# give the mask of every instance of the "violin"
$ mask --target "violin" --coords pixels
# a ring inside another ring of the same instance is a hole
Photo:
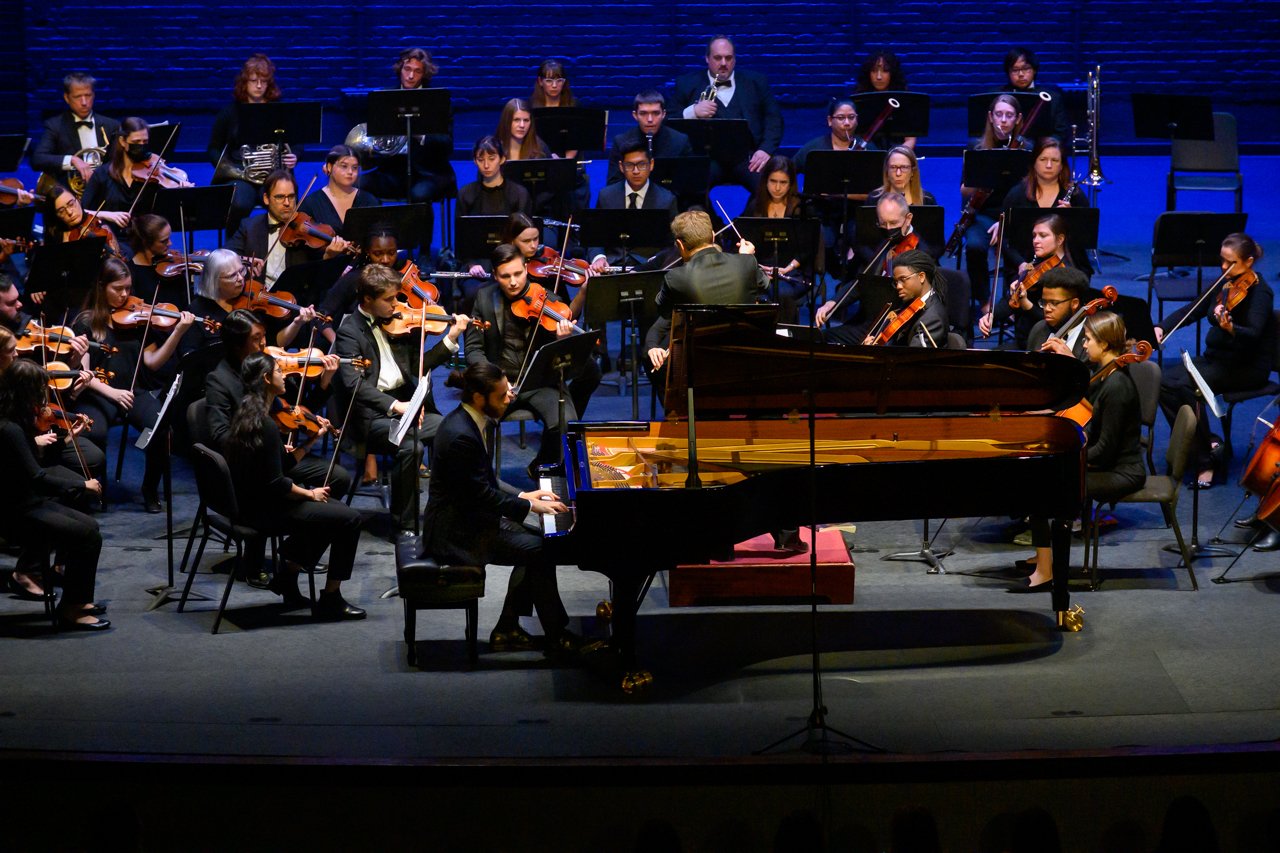
[[[333,241],[337,235],[333,228],[321,223],[317,223],[307,214],[299,212],[281,227],[280,242],[289,247],[303,246],[313,249],[326,249]],[[363,250],[351,243],[346,249],[347,253],[356,256],[364,254]]]
[[[1033,256],[1031,268],[1010,285],[1009,306],[1016,311],[1020,306],[1021,299],[1033,286],[1037,284],[1046,272],[1063,265],[1063,259],[1055,254],[1042,261],[1037,261]]]
[[[17,351],[25,353],[34,353],[42,347],[55,357],[71,353],[73,349],[71,342],[76,335],[69,326],[56,326],[45,329],[34,320],[28,322],[27,326],[17,337]],[[89,348],[98,350],[107,355],[115,354],[119,350],[115,347],[92,339],[88,339]]]
[[[316,347],[306,350],[287,350],[281,347],[267,346],[264,353],[274,358],[282,373],[287,374],[296,373],[306,378],[317,378],[323,374],[325,353]],[[369,369],[372,360],[362,357],[340,357],[339,364],[349,364],[361,370]]]
[[[0,205],[17,205],[20,193],[26,192],[20,179],[14,178],[5,178],[0,181]],[[39,203],[43,203],[45,199],[44,195],[39,195],[32,193],[33,201]]]
[[[556,332],[559,322],[566,321],[572,322],[569,310],[569,306],[537,282],[530,281],[522,294],[509,304],[515,316],[540,324],[545,330]],[[575,332],[584,333],[584,329],[573,323],[572,327]]]
[[[104,222],[94,215],[90,214],[84,217],[79,225],[73,227],[65,234],[64,242],[73,242],[83,238],[96,237],[105,239],[108,249],[112,254],[121,255],[120,245],[114,233]]]
[[[285,433],[299,433],[310,439],[317,438],[326,428],[319,417],[304,406],[287,406],[276,397],[276,404],[272,414],[272,418],[280,430]],[[340,434],[340,430],[335,426],[329,426],[327,430],[337,438]]]
[[[89,416],[81,413],[68,413],[57,407],[45,405],[38,410],[35,422],[36,428],[39,432],[46,432],[55,428],[70,432],[78,425],[86,429],[92,426],[93,422]]]
[[[1124,353],[1118,356],[1105,366],[1096,371],[1090,378],[1090,384],[1103,380],[1121,367],[1131,364],[1146,361],[1154,350],[1148,341],[1138,341],[1135,345],[1133,351]],[[1065,417],[1076,422],[1082,428],[1087,428],[1093,414],[1093,407],[1088,399],[1083,399],[1067,409],[1054,413],[1060,417]]]
[[[145,183],[155,183],[167,189],[195,186],[188,179],[186,171],[169,166],[159,155],[153,154],[144,163],[135,165],[130,172],[133,180]]]
[[[71,388],[81,375],[81,371],[72,369],[69,364],[59,361],[50,361],[44,367],[49,380],[48,384],[53,390],[62,391]],[[115,376],[114,372],[99,368],[92,371],[99,381],[107,382]]]
[[[1229,311],[1233,310],[1247,297],[1249,290],[1258,282],[1258,274],[1251,269],[1229,280],[1219,293],[1218,305],[1225,307]]]
[[[199,274],[203,271],[204,261],[210,254],[209,250],[198,250],[187,255],[171,249],[165,255],[154,262],[155,272],[162,277],[170,278],[182,275],[188,270],[194,274]]]
[[[281,319],[297,313],[301,310],[293,294],[281,291],[276,292],[268,291],[263,283],[250,280],[245,283],[242,293],[231,302],[233,309],[244,308],[255,312],[259,311],[273,318]],[[331,323],[333,317],[317,313],[316,318],[321,321]]]
[[[548,246],[542,246],[535,258],[531,260],[527,267],[528,277],[536,281],[554,281],[558,274],[561,281],[568,286],[579,287],[585,284],[590,276],[590,265],[584,260],[563,258],[556,250]]]
[[[163,330],[172,329],[179,322],[182,313],[178,307],[168,303],[148,304],[140,297],[130,295],[122,307],[113,311],[110,316],[113,324],[116,328],[129,329],[148,325]],[[195,317],[196,322],[201,323],[211,334],[220,331],[221,323],[210,318]]]
[[[883,346],[888,344],[898,332],[908,324],[926,306],[925,296],[916,298],[903,308],[896,312],[888,309],[874,326],[870,335],[873,339],[870,346]],[[878,333],[874,330],[880,326]]]
[[[433,303],[426,304],[406,313],[396,312],[383,327],[385,333],[392,337],[400,337],[424,329],[427,334],[444,334],[455,321],[457,315],[449,312],[441,306]],[[487,321],[471,318],[470,325],[483,330],[488,329],[491,324]]]
[[[1106,285],[1103,289],[1102,296],[1089,302],[1082,306],[1057,330],[1049,338],[1062,339],[1082,320],[1088,316],[1093,316],[1097,311],[1111,307],[1118,298],[1118,291],[1113,285]]]
[[[439,302],[440,294],[438,288],[433,284],[423,279],[416,264],[409,262],[406,266],[401,279],[401,288],[400,292],[408,306],[416,310],[420,309],[423,303],[434,304]]]

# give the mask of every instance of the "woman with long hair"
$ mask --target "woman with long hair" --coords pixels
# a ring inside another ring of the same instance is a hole
[[[904,145],[891,148],[886,154],[884,164],[882,185],[869,194],[866,202],[868,206],[877,204],[884,195],[893,192],[900,193],[912,205],[933,205],[938,204],[933,194],[922,188],[917,156],[911,148]]]
[[[1037,304],[1039,293],[1038,285],[1024,286],[1023,282],[1038,268],[1044,268],[1046,264],[1075,268],[1068,244],[1067,223],[1063,217],[1051,213],[1036,220],[1033,226],[1031,242],[1033,256],[1031,260],[1019,263],[1009,282],[1011,296],[1016,286],[1018,292],[1017,307],[1011,306],[1009,300],[998,295],[992,299],[990,309],[979,319],[979,329],[984,336],[989,335],[993,329],[1013,316],[1015,342],[1018,347],[1025,345],[1030,328],[1043,318],[1043,313]]]

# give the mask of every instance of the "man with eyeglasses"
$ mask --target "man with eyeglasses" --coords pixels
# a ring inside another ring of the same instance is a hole
[[[677,201],[672,193],[650,180],[653,164],[645,141],[635,141],[624,149],[617,165],[625,178],[624,182],[606,186],[598,196],[596,208],[614,210],[625,209],[666,210],[669,221],[678,214]],[[606,266],[641,265],[658,251],[661,247],[631,247],[625,258],[621,245],[592,249],[592,270],[597,273],[604,273]]]
[[[1084,273],[1076,269],[1063,266],[1047,271],[1041,279],[1041,294],[1038,303],[1045,317],[1028,332],[1027,350],[1033,352],[1039,351],[1052,352],[1075,357],[1083,362],[1088,360],[1082,333],[1084,325],[1081,321],[1063,336],[1055,337],[1064,324],[1071,318],[1080,307],[1082,298],[1088,289],[1088,278]]]
[[[253,257],[252,274],[270,289],[286,268],[313,260],[333,258],[345,251],[349,244],[342,237],[335,237],[323,253],[304,247],[286,247],[279,238],[281,227],[293,218],[297,211],[298,193],[296,181],[290,171],[282,169],[271,173],[263,183],[263,202],[267,209],[266,213],[245,219],[226,246],[239,255]]]
[[[896,309],[900,312],[916,307],[913,316],[883,344],[885,345],[935,349],[948,347],[948,316],[943,296],[934,287],[937,265],[933,257],[915,248],[896,256],[892,268],[892,277],[899,303]],[[870,333],[860,342],[864,345],[877,344],[877,329],[873,326]]]
[[[609,154],[608,183],[614,184],[622,181],[624,177],[619,167],[624,152],[638,142],[643,144],[648,154],[655,160],[671,157],[686,157],[694,155],[689,137],[681,132],[669,127],[664,123],[667,115],[664,96],[656,90],[650,89],[636,94],[632,115],[637,125],[613,137],[612,146]]]
[[[1070,145],[1070,125],[1066,113],[1063,93],[1058,87],[1047,84],[1037,84],[1039,62],[1034,52],[1027,47],[1012,47],[1004,58],[1004,69],[1009,82],[1000,91],[1036,93],[1043,91],[1052,96],[1048,106],[1053,134],[1065,145]],[[1022,128],[1021,132],[1029,136],[1027,128]]]

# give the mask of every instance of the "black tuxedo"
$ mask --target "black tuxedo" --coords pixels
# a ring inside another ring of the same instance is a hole
[[[695,156],[688,135],[662,124],[653,136],[651,146],[651,157],[657,161],[664,158]],[[612,185],[624,179],[618,165],[622,158],[622,151],[638,143],[646,142],[645,136],[638,127],[633,127],[614,137],[608,156],[609,161],[607,182]]]
[[[62,169],[63,157],[76,154],[82,148],[74,115],[69,110],[44,121],[44,132],[29,157],[31,167],[36,171],[50,174],[60,185],[67,186],[67,173]],[[97,147],[107,148],[110,142],[119,132],[119,121],[94,112],[92,118],[95,124]]]
[[[1026,347],[1027,351],[1032,352],[1039,351],[1041,347],[1052,335],[1056,333],[1056,329],[1050,327],[1046,320],[1042,319],[1028,332]],[[1072,351],[1076,358],[1085,363],[1088,357],[1084,347],[1084,335],[1082,331],[1076,338]]]
[[[673,307],[684,304],[723,305],[756,303],[769,284],[754,256],[724,253],[713,249],[701,250],[684,264],[668,271],[655,301],[660,315],[646,334],[645,350],[667,346]]]
[[[265,213],[243,220],[238,229],[225,246],[240,255],[266,259],[269,247],[279,232],[268,232],[268,215]],[[286,268],[318,259],[323,255],[303,246],[286,248]]]
[[[746,121],[756,149],[772,155],[777,151],[783,137],[783,119],[781,111],[764,75],[750,71],[736,70],[733,77],[735,90],[732,98],[727,105],[718,99],[719,107],[715,117],[723,119],[742,119]],[[738,163],[712,161],[711,182],[713,186],[732,182],[752,191],[760,176],[747,170],[750,153]],[[681,76],[676,80],[674,98],[675,110],[681,111],[695,103],[711,81],[706,69]]]
[[[640,208],[644,210],[666,210],[669,220],[674,219],[678,212],[677,200],[674,194],[651,180]],[[596,209],[614,210],[627,209],[631,188],[625,181],[608,185],[601,190],[597,198]],[[599,254],[605,254],[609,264],[613,266],[621,266],[624,259],[621,245],[620,246],[594,247],[588,251],[588,257],[593,258]],[[641,264],[660,250],[660,246],[639,247],[631,246],[631,265]]]

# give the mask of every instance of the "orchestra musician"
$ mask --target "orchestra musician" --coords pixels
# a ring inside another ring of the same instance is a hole
[[[1146,473],[1141,450],[1141,411],[1137,388],[1126,367],[1122,366],[1109,371],[1102,379],[1090,382],[1086,398],[1094,410],[1086,430],[1087,437],[1085,485],[1087,499],[1101,503],[1115,500],[1142,488]],[[1125,326],[1120,316],[1109,312],[1100,312],[1084,320],[1082,336],[1088,360],[1094,365],[1096,375],[1127,350]],[[1029,576],[1008,591],[1013,592],[1041,592],[1050,590],[1055,567],[1053,563],[1049,519],[1031,518],[1032,543],[1036,550],[1034,558],[1016,563],[1017,573],[1027,572]]]
[[[358,299],[357,290],[361,271],[370,264],[380,264],[399,272],[403,271],[408,262],[407,258],[401,261],[399,257],[399,240],[394,228],[385,223],[374,223],[366,233],[364,255],[344,271],[323,298],[316,312],[331,318],[332,322],[323,322],[320,327],[321,335],[331,343],[336,339],[335,329],[344,317],[353,310]]]
[[[547,289],[566,290],[570,285],[562,280],[557,288],[555,275],[536,276],[530,266],[534,264],[554,264],[559,253],[541,240],[542,232],[532,220],[522,214],[512,214],[502,231],[500,237],[500,243],[508,243],[516,247],[525,260],[528,280],[536,282]],[[585,301],[587,285],[578,288],[570,302],[568,316],[575,320],[580,319]]]
[[[466,185],[459,191],[457,210],[459,216],[482,215],[508,215],[516,212],[529,214],[533,211],[529,193],[523,185],[505,180],[500,167],[507,159],[506,150],[498,136],[489,135],[479,138],[473,148],[473,159],[478,171],[478,179]]]
[[[172,229],[167,220],[156,214],[145,213],[134,217],[128,230],[127,241],[134,250],[134,254],[127,261],[133,283],[133,293],[149,303],[158,302],[173,304],[185,309],[189,301],[185,275],[170,277],[160,276],[156,268],[172,250]],[[191,271],[192,278],[199,274],[195,271]]]
[[[655,392],[661,396],[665,387],[665,364],[669,354],[671,317],[674,307],[684,304],[721,305],[757,303],[769,284],[754,256],[755,248],[749,241],[741,241],[738,254],[725,253],[715,244],[711,218],[705,211],[687,211],[676,216],[670,227],[683,264],[667,271],[655,301],[660,315],[646,333],[644,344]]]
[[[119,121],[95,112],[95,79],[87,73],[75,72],[63,77],[63,99],[68,107],[68,111],[45,120],[43,134],[30,155],[30,164],[33,170],[40,172],[64,188],[70,188],[69,176],[75,173],[82,186],[88,182],[96,168],[79,155],[97,148],[103,156],[120,129]]]
[[[283,95],[276,79],[276,66],[265,54],[255,53],[246,60],[239,71],[233,85],[233,101],[222,108],[213,121],[206,153],[209,163],[215,167],[214,184],[230,183],[235,186],[227,226],[228,237],[236,232],[242,220],[252,212],[259,202],[263,180],[274,168],[295,169],[297,158],[286,145],[280,151],[271,151],[271,165],[264,168],[255,164],[246,170],[245,155],[246,151],[257,159],[262,152],[254,149],[274,144],[264,143],[254,148],[243,144],[239,134],[236,103],[261,104],[277,102]]]
[[[896,192],[904,196],[909,205],[936,205],[937,201],[932,193],[922,188],[917,156],[911,147],[897,146],[887,151],[884,164],[882,185],[869,193],[866,201],[868,205],[876,204],[886,194]]]
[[[932,255],[919,249],[911,249],[894,257],[892,264],[892,277],[900,305],[899,310],[914,310],[913,316],[886,340],[877,340],[875,326],[862,342],[863,346],[878,344],[927,348],[947,348],[948,316],[943,295],[935,288],[937,264]]]
[[[369,191],[359,188],[360,163],[355,151],[343,143],[332,147],[326,156],[323,171],[327,178],[326,184],[318,191],[310,193],[298,206],[298,211],[311,217],[316,223],[327,225],[340,235],[344,225],[347,212],[353,208],[364,208],[381,206],[382,202]]]
[[[161,405],[161,398],[176,374],[176,358],[182,338],[195,321],[194,315],[183,310],[172,329],[119,327],[112,318],[112,313],[123,308],[131,294],[132,280],[128,266],[118,258],[108,257],[103,262],[84,311],[75,320],[74,329],[95,341],[112,345],[118,351],[107,356],[101,349],[90,349],[82,359],[82,369],[106,368],[110,373],[105,381],[95,375],[74,403],[75,412],[89,416],[94,422],[85,435],[101,449],[105,448],[110,425],[124,421],[139,432],[155,424]],[[141,492],[144,509],[153,514],[161,512],[158,489],[169,448],[163,435],[158,435],[147,445]]]
[[[990,247],[994,242],[997,226],[996,220],[1001,209],[1002,200],[992,193],[982,202],[964,235],[966,269],[969,275],[972,295],[977,301],[986,301],[990,288],[990,276],[988,270]],[[1017,99],[1010,95],[998,95],[992,102],[989,108],[983,135],[970,143],[970,150],[987,150],[1030,147],[1030,142],[1015,132],[1022,122],[1022,114]],[[977,189],[961,185],[961,197],[968,201]]]
[[[280,548],[279,567],[269,588],[283,597],[285,606],[294,608],[310,603],[297,589],[299,572],[313,570],[326,549],[330,552],[325,584],[313,611],[316,618],[328,621],[365,619],[366,611],[347,602],[341,594],[341,584],[351,577],[361,530],[360,514],[342,502],[330,484],[309,488],[300,485],[287,474],[282,460],[287,456],[299,459],[306,449],[286,446],[270,413],[278,397],[285,393],[285,379],[276,361],[264,353],[253,353],[244,358],[240,376],[245,392],[232,419],[223,446],[241,512],[264,528],[287,534]]]
[[[461,390],[462,402],[444,418],[436,435],[431,485],[423,521],[422,552],[446,564],[483,566],[492,563],[513,565],[507,596],[490,638],[490,650],[496,652],[534,649],[538,641],[521,627],[518,619],[531,603],[536,609],[544,634],[542,641],[543,653],[552,659],[573,657],[582,646],[582,639],[567,629],[568,618],[558,593],[555,562],[544,546],[543,536],[521,524],[527,516],[564,513],[568,510],[560,497],[547,490],[518,491],[498,481],[491,466],[487,444],[490,427],[504,416],[514,395],[506,374],[496,363],[482,359],[472,361],[464,371],[453,371],[446,384]]]
[[[21,358],[0,373],[0,469],[5,470],[5,488],[0,489],[0,531],[7,540],[22,545],[21,566],[56,550],[61,564],[62,599],[57,606],[58,626],[64,630],[98,631],[110,627],[110,621],[99,618],[107,609],[94,601],[94,588],[102,540],[96,520],[70,505],[84,500],[86,494],[102,495],[101,481],[59,466],[41,466],[36,453],[40,438],[36,415],[47,402],[47,373],[35,362]],[[32,593],[25,584],[17,583],[22,592]],[[48,573],[43,582],[53,584],[53,577]]]
[[[1037,93],[1043,91],[1050,95],[1049,109],[1053,135],[1060,139],[1068,139],[1071,130],[1065,107],[1063,92],[1055,86],[1036,82],[1040,63],[1034,52],[1027,47],[1012,47],[1006,54],[1003,65],[1008,83],[1002,87],[1002,91]]]
[[[827,117],[828,132],[821,134],[806,142],[796,153],[795,160],[797,171],[803,173],[810,153],[814,151],[851,150],[878,150],[856,135],[858,116],[852,100],[847,98],[836,98],[829,103]]]
[[[765,166],[764,176],[751,195],[742,216],[781,219],[793,219],[801,213],[801,203],[796,176],[796,167],[791,159],[783,155],[774,155]],[[797,255],[778,265],[776,298],[780,305],[780,322],[793,323],[798,319],[798,304],[806,290],[804,281],[800,277],[791,278],[802,266],[802,259]],[[761,269],[773,285],[774,267],[761,261]],[[813,259],[807,258],[806,268],[811,266]],[[771,259],[779,261],[783,258]]]
[[[640,91],[635,97],[632,115],[636,122],[636,126],[614,136],[608,156],[608,184],[621,182],[625,178],[618,166],[622,159],[622,152],[636,142],[643,142],[652,159],[694,156],[689,136],[666,125],[665,99],[661,92],[654,89]]]
[[[119,230],[128,226],[134,200],[141,191],[144,181],[134,176],[135,170],[151,168],[153,155],[148,146],[150,136],[147,121],[137,117],[128,117],[121,122],[120,135],[113,140],[102,168],[96,170],[86,186],[82,200],[83,207],[89,211],[97,211],[97,216],[113,224]],[[190,186],[186,173],[179,169],[167,167],[184,186]]]
[[[1054,337],[1060,329],[1078,310],[1088,288],[1088,277],[1079,270],[1062,266],[1047,271],[1041,279],[1041,290],[1037,304],[1043,312],[1043,318],[1031,328],[1027,336],[1026,349],[1030,351],[1051,351],[1066,355],[1071,355],[1082,361],[1088,360],[1084,343],[1083,324],[1078,324],[1063,337]]]
[[[91,215],[86,213],[79,199],[67,188],[57,185],[47,192],[45,203],[47,208],[54,216],[45,215],[46,240],[53,242],[68,242],[78,238],[80,230],[91,223]],[[106,251],[120,255],[120,245],[115,235],[109,228],[101,226],[107,240]],[[104,212],[100,216],[104,221],[118,219],[124,221],[122,214]]]
[[[1069,267],[1074,267],[1068,244],[1066,221],[1055,214],[1049,214],[1036,220],[1032,230],[1032,247],[1034,257],[1031,262],[1024,261],[1018,265],[1016,274],[1010,282],[1010,290],[1017,289],[1018,306],[1014,309],[1007,298],[992,298],[990,309],[979,320],[979,329],[984,336],[989,335],[994,328],[1012,317],[1014,322],[1014,335],[1017,348],[1024,349],[1029,331],[1043,316],[1036,301],[1039,297],[1039,286],[1033,285],[1029,288],[1023,287],[1022,282],[1039,269],[1060,263]]]
[[[260,278],[269,289],[286,268],[313,260],[318,253],[303,246],[291,247],[278,238],[281,227],[293,218],[298,206],[297,184],[292,172],[282,169],[271,173],[264,181],[262,198],[267,213],[245,219],[226,246],[235,254],[255,258],[252,271],[255,278]],[[327,260],[345,252],[349,245],[342,237],[336,236],[322,252],[322,257]]]
[[[441,418],[429,389],[416,427],[412,427],[397,447],[390,440],[400,418],[407,410],[419,381],[430,383],[430,371],[448,361],[459,349],[458,340],[470,319],[465,315],[457,314],[445,337],[424,353],[420,350],[418,331],[392,338],[384,329],[399,309],[400,275],[380,264],[370,264],[362,269],[357,290],[359,301],[356,311],[344,317],[336,335],[335,352],[342,358],[363,357],[372,363],[362,380],[360,371],[348,362],[339,369],[339,404],[345,409],[353,396],[348,433],[365,437],[368,453],[394,455],[391,477],[391,514],[397,538],[415,535],[414,497],[417,492],[421,456],[415,457],[414,448],[424,449],[432,441]]]
[[[554,59],[546,59],[539,65],[529,103],[533,108],[579,107],[578,99],[573,95],[563,63]],[[582,209],[589,205],[591,195],[589,181],[584,166],[580,164],[577,168],[577,179],[572,193],[574,209]],[[578,150],[565,150],[562,157],[577,160]]]
[[[548,147],[537,134],[532,117],[529,101],[517,98],[513,98],[506,102],[500,115],[495,135],[500,144],[505,160],[547,159],[553,156]]]
[[[906,77],[899,58],[889,49],[878,49],[871,52],[859,67],[856,77],[854,94],[885,91],[904,92],[908,90]],[[878,148],[883,149],[893,146],[904,146],[912,151],[917,141],[916,137],[901,137],[893,138],[883,130],[876,133],[869,142]]]
[[[1165,336],[1177,326],[1207,319],[1209,323],[1202,354],[1192,361],[1214,393],[1252,389],[1265,385],[1272,368],[1275,349],[1274,293],[1272,289],[1255,267],[1262,256],[1262,247],[1248,234],[1236,233],[1225,237],[1220,249],[1221,267],[1228,282],[1234,285],[1256,279],[1233,307],[1227,307],[1225,284],[1220,296],[1189,303],[1161,320],[1155,328],[1156,342],[1163,343]],[[1159,405],[1171,424],[1182,404],[1196,407],[1198,418],[1194,457],[1198,466],[1197,488],[1206,489],[1212,486],[1225,453],[1222,439],[1211,436],[1197,388],[1181,363],[1165,361]]]
[[[512,244],[501,244],[494,249],[491,259],[494,282],[477,293],[473,309],[476,319],[489,322],[488,328],[471,327],[467,333],[466,354],[468,365],[474,365],[485,361],[498,365],[509,379],[518,380],[527,361],[541,344],[574,334],[572,322],[568,318],[558,322],[554,333],[538,324],[536,313],[527,318],[516,313],[512,305],[521,301],[533,285],[528,279],[525,255]],[[538,466],[556,461],[559,455],[559,391],[553,384],[539,387],[520,387],[510,408],[530,410],[542,425],[542,435],[538,450],[529,468],[531,478]],[[595,360],[587,360],[582,372],[567,385],[569,394],[565,407],[567,420],[578,420],[583,416],[592,394],[600,382],[601,374]],[[561,306],[558,313],[567,312],[569,306]]]
[[[679,213],[676,196],[650,179],[654,162],[645,140],[641,139],[632,142],[621,150],[621,158],[617,163],[618,170],[624,175],[624,182],[609,184],[600,191],[596,203],[596,209],[628,209],[665,210],[671,220]],[[622,266],[633,267],[643,264],[662,247],[631,247],[625,258],[622,246],[608,246],[590,250],[592,272],[603,273],[608,266]]]
[[[407,198],[408,203],[426,203],[424,232],[418,242],[418,256],[424,259],[430,257],[434,226],[434,202],[454,196],[457,188],[457,177],[451,163],[453,140],[451,134],[426,134],[409,139],[413,175],[411,184],[406,191],[407,171],[406,154],[379,156],[366,164],[360,179],[360,187],[379,198]],[[419,47],[412,47],[402,50],[392,68],[396,72],[398,89],[411,90],[430,88],[432,80],[439,70],[429,51]],[[407,244],[413,242],[405,235]]]
[[[1072,180],[1070,172],[1065,166],[1065,153],[1058,138],[1045,137],[1038,139],[1032,150],[1032,171],[1009,191],[1003,202],[1004,210],[1019,208],[1033,209],[1080,208],[1089,206],[1087,196]],[[1072,264],[1078,269],[1088,272],[1092,269],[1085,250],[1073,249],[1071,257]],[[1007,241],[1003,253],[1008,266],[1019,264],[1024,260],[1015,246]]]
[[[751,191],[769,159],[780,145],[784,127],[782,114],[765,76],[757,72],[736,70],[735,44],[726,36],[717,36],[709,42],[705,54],[706,70],[683,75],[675,81],[674,102],[681,107],[684,119],[746,119],[756,150],[745,159],[736,163],[721,163],[714,160],[711,165],[711,185],[735,183]]]

